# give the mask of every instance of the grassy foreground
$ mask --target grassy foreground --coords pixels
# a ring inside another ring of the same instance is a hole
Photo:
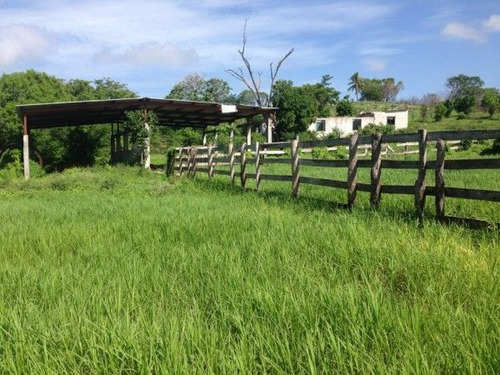
[[[412,220],[366,209],[349,212],[318,203],[311,198],[290,199],[287,194],[274,191],[244,192],[227,186],[227,179],[167,180],[161,175],[130,168],[73,170],[28,181],[6,181],[0,184],[0,373],[152,373],[496,373],[500,371],[500,236],[494,231],[471,231],[456,227],[444,227],[429,221],[421,232]]]

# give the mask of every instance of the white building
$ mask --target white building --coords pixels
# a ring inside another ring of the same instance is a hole
[[[318,136],[322,137],[330,133],[336,128],[340,130],[343,135],[349,134],[362,128],[369,124],[382,125],[388,125],[393,126],[397,129],[404,129],[408,127],[408,110],[392,110],[385,112],[365,112],[356,117],[339,117],[317,118],[316,122],[309,126],[309,130],[317,132]]]

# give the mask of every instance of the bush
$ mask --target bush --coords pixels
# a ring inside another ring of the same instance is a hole
[[[336,104],[336,111],[338,116],[351,116],[355,115],[356,110],[352,102],[345,98]]]
[[[492,147],[490,149],[492,153],[496,154],[500,154],[500,137],[493,142],[493,143]]]
[[[312,151],[311,155],[313,159],[328,159],[329,157],[329,152],[327,148],[328,147],[314,147],[312,150]]]
[[[334,139],[341,138],[342,136],[342,131],[340,129],[336,128],[334,128],[331,133],[330,133],[325,136],[325,139]]]
[[[457,120],[460,120],[467,119],[467,115],[463,112],[459,112],[457,115]]]
[[[359,135],[369,135],[375,133],[387,134],[391,134],[395,132],[395,127],[390,125],[382,125],[368,124],[368,125],[364,127],[360,130],[358,132]]]
[[[458,149],[461,151],[465,151],[470,149],[472,145],[472,141],[470,140],[462,140],[459,144]]]
[[[435,121],[441,121],[442,119],[445,115],[447,111],[447,107],[443,103],[439,103],[435,106],[434,111],[434,117]]]
[[[348,159],[348,151],[343,147],[338,147],[333,153],[332,155],[334,159],[339,159],[343,160]]]
[[[464,96],[456,99],[454,103],[454,107],[457,111],[458,112],[462,112],[467,115],[470,114],[475,104],[475,98],[472,96]]]

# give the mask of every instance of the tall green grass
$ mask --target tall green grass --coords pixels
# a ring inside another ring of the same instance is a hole
[[[429,220],[423,232],[405,215],[394,216],[362,206],[351,212],[334,208],[320,191],[295,199],[289,198],[289,184],[268,185],[259,193],[230,187],[226,178],[166,179],[161,175],[130,168],[72,170],[28,181],[8,180],[0,189],[0,373],[280,373],[494,373],[500,371],[500,294],[499,279],[500,237],[495,231],[471,231],[458,227],[444,227]]]

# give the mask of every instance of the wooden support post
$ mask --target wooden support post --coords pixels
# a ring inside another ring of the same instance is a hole
[[[231,184],[234,185],[235,181],[235,172],[234,168],[235,160],[235,151],[231,140],[230,147],[230,176]]]
[[[298,139],[295,139],[291,141],[291,148],[292,170],[292,196],[297,197],[299,194],[300,185],[299,166],[299,156],[298,143]]]
[[[125,132],[123,135],[123,146],[124,150],[128,151],[129,149],[129,136],[128,132]]]
[[[115,124],[111,123],[111,127],[110,144],[110,162],[113,163],[114,163],[114,155],[116,151],[116,147],[114,133],[114,125]]]
[[[371,159],[372,163],[371,172],[371,189],[370,202],[373,207],[378,207],[380,202],[381,184],[381,152],[382,146],[380,133],[372,134],[372,142]]]
[[[436,217],[437,220],[442,222],[445,218],[445,208],[444,204],[445,196],[444,166],[445,158],[445,148],[444,141],[440,138],[437,142],[437,155],[435,175],[436,186],[435,187],[435,195]]]
[[[423,221],[426,195],[425,196],[426,182],[426,175],[427,153],[427,130],[423,129],[424,130],[419,130],[419,161],[418,174],[417,179],[415,183],[415,198],[414,196],[416,210],[419,224],[421,226],[423,225]]]
[[[27,181],[30,177],[29,155],[29,133],[28,120],[26,115],[24,115],[23,120],[23,161],[24,177]]]
[[[115,136],[115,149],[116,151],[120,151],[122,148],[121,143],[121,139],[119,134],[120,130],[120,126],[118,122],[117,124]]]
[[[348,204],[351,208],[354,204],[356,199],[357,189],[357,158],[358,138],[358,134],[354,133],[350,138],[349,147],[348,173],[347,183],[348,187]]]
[[[214,163],[213,159],[214,157],[214,153],[213,151],[214,147],[212,143],[210,143],[208,147],[208,177],[213,177],[214,173]]]
[[[256,142],[255,145],[255,156],[256,174],[256,178],[255,176],[256,182],[256,189],[258,192],[260,188],[261,176],[261,171],[260,152],[260,147],[259,142]]]
[[[240,174],[241,186],[244,190],[246,187],[246,181],[247,177],[246,170],[246,163],[245,144],[242,144],[241,149],[241,156],[240,158],[241,162],[240,167],[241,165]]]

